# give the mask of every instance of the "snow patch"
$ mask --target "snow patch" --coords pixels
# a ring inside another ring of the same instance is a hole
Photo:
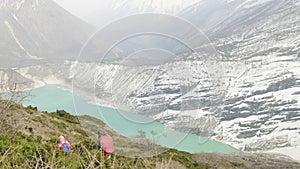
[[[25,1],[26,0],[20,0],[22,1],[17,1],[16,4],[17,8],[16,6],[17,11],[21,8]]]
[[[249,8],[259,5],[266,3],[270,1],[273,1],[271,0],[249,0],[245,2],[245,6],[243,7],[248,8]]]
[[[279,148],[269,151],[270,152],[275,153],[279,153],[290,156],[290,157],[299,162],[300,162],[300,146],[298,147],[293,147]]]
[[[250,8],[260,5],[264,4],[268,2],[272,1],[274,0],[246,0],[237,8]],[[235,1],[237,0],[224,0],[225,2],[230,3]]]
[[[18,23],[19,21],[16,15],[14,14],[13,13],[13,17]]]

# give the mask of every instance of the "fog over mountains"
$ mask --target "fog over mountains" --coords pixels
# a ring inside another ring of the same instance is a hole
[[[118,19],[124,18],[124,17],[136,14],[147,13],[157,13],[162,14],[175,15],[186,8],[195,4],[200,0],[171,0],[173,1],[167,0],[150,0],[152,1],[146,0],[102,0],[102,6],[99,6],[99,9],[93,12],[89,15],[85,17],[87,21],[96,27],[100,28]]]
[[[7,69],[0,72],[0,80],[18,77],[27,82],[24,87],[32,87],[47,83],[57,83],[68,86],[73,82],[75,90],[88,97],[95,94],[101,103],[119,107],[137,113],[144,114],[157,120],[174,129],[211,137],[215,139],[245,150],[270,150],[291,147],[295,149],[300,146],[300,32],[300,0],[202,0],[195,5],[193,1],[187,1],[186,8],[169,12],[192,23],[202,30],[209,39],[209,44],[203,44],[196,49],[197,53],[184,52],[176,53],[172,59],[148,65],[127,64],[123,62],[98,62],[95,58],[100,45],[107,42],[94,40],[93,44],[89,46],[91,57],[88,51],[81,60],[75,62],[82,46],[95,30],[92,26],[78,19],[60,7],[50,0],[1,0],[0,5],[1,14],[0,23],[0,52],[1,66],[13,68],[9,73]],[[143,12],[147,9],[151,11],[145,1],[131,1],[131,3],[119,3],[115,10],[132,5],[134,10]],[[138,43],[129,43],[120,48],[116,46],[115,51],[125,50],[128,46],[137,51],[140,50]],[[217,60],[208,61],[204,58],[218,54]],[[203,50],[208,46],[213,46],[216,51]],[[170,50],[164,45],[160,45],[161,49]],[[170,32],[174,32],[175,28],[170,28]],[[148,61],[141,59],[139,63]],[[156,53],[146,53],[150,55]]]

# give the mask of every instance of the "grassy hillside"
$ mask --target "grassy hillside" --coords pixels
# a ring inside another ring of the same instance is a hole
[[[79,117],[71,115],[63,110],[50,113],[46,112],[41,112],[35,107],[23,107],[22,105],[14,103],[4,110],[0,111],[1,124],[0,145],[0,168],[270,168],[274,167],[279,168],[300,168],[299,164],[286,157],[270,155],[245,153],[221,154],[192,154],[171,149],[163,148],[146,140],[141,140],[129,139],[116,133],[100,120],[87,116],[81,116]],[[110,158],[102,155],[101,151],[93,148],[96,144],[97,130],[102,127],[113,136],[115,142],[116,150],[115,154]],[[72,148],[72,153],[68,154],[57,150],[58,138],[59,135],[63,135],[71,142]],[[141,158],[139,157],[149,155],[149,152],[144,152],[146,147],[154,156]],[[7,101],[0,101],[0,108],[3,108]]]

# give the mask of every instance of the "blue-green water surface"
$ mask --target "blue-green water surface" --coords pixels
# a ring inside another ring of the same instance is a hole
[[[152,139],[155,134],[154,140],[160,145],[192,153],[205,152],[236,152],[239,151],[230,146],[216,141],[200,137],[196,135],[165,129],[164,125],[149,118],[136,114],[107,107],[100,106],[90,103],[82,97],[72,93],[71,91],[56,85],[47,85],[43,87],[34,89],[30,91],[30,97],[22,103],[25,105],[30,105],[38,107],[39,110],[51,112],[58,110],[65,110],[74,115],[89,115],[98,118],[102,120],[113,129],[124,136],[132,137],[140,135],[140,131],[144,131],[147,137]]]

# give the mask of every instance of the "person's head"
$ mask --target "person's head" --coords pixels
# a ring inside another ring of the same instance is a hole
[[[64,136],[59,136],[59,140],[61,143],[65,142],[65,140]]]
[[[101,129],[99,129],[98,134],[98,136],[101,136],[106,134],[105,130]]]

